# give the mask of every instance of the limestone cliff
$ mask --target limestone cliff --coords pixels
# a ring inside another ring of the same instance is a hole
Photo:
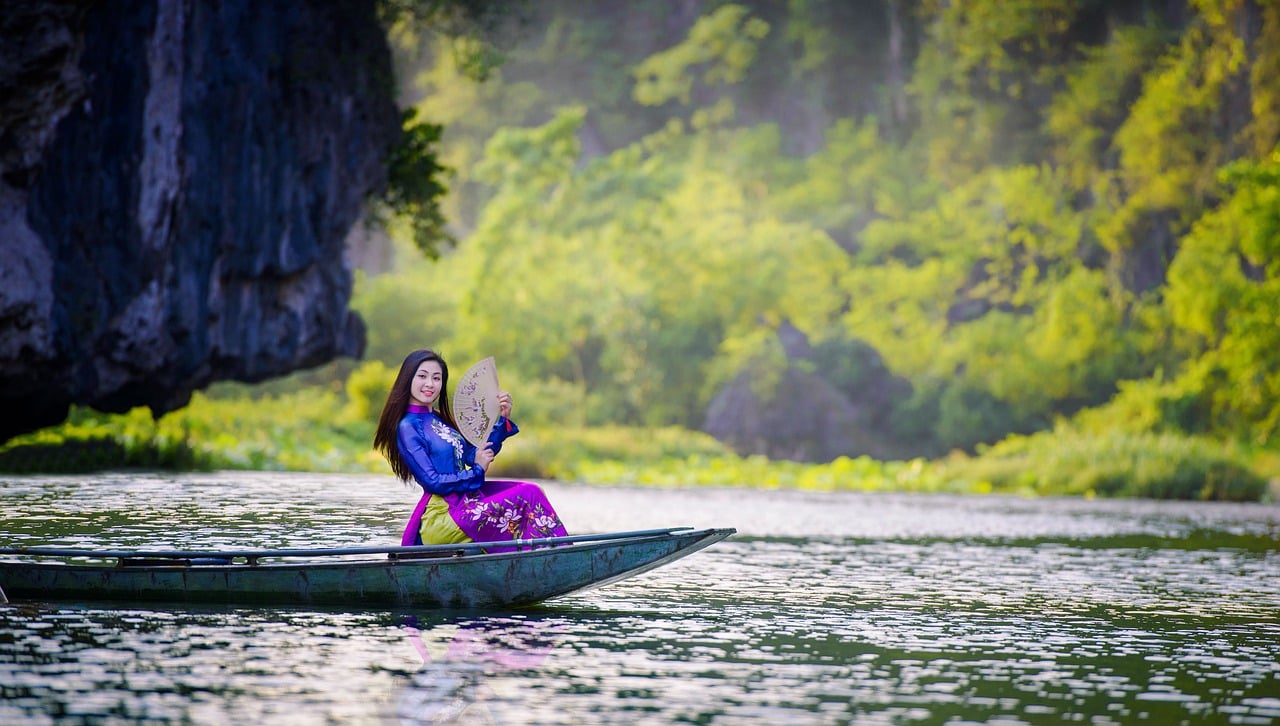
[[[364,326],[349,309],[351,277],[342,242],[362,212],[365,198],[385,184],[384,155],[400,130],[393,98],[390,54],[370,0],[223,0],[143,0],[127,3],[66,0],[6,0],[0,20],[0,410],[0,441],[63,420],[71,403],[114,412],[144,405],[161,414],[186,404],[192,392],[220,379],[260,380],[363,352]]]

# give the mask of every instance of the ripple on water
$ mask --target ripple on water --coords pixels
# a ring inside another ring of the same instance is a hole
[[[306,723],[489,720],[506,723],[770,723],[1039,722],[1070,720],[1100,723],[1207,721],[1267,724],[1280,716],[1273,686],[1280,674],[1280,519],[1274,506],[714,490],[668,491],[547,484],[554,503],[577,532],[674,526],[738,526],[739,536],[652,573],[538,608],[515,613],[345,612],[340,609],[141,607],[21,604],[0,609],[0,722],[161,721]],[[298,547],[393,543],[417,495],[391,478],[217,472],[187,476],[29,477],[0,482],[4,544],[146,547]]]

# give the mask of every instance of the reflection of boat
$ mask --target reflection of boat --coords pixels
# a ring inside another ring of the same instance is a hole
[[[34,600],[76,599],[248,603],[378,603],[435,607],[485,607],[526,605],[615,582],[682,558],[734,534],[736,529],[663,529],[487,543],[393,547],[209,551],[132,551],[55,548],[0,548],[0,589],[11,598]],[[519,550],[487,553],[484,549],[514,546]]]

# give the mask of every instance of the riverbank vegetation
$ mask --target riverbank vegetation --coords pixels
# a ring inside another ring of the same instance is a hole
[[[1267,478],[1277,476],[1276,462],[1209,439],[1182,435],[1045,433],[1011,437],[973,457],[959,452],[937,460],[881,461],[862,456],[815,464],[737,455],[709,435],[678,428],[560,427],[543,420],[509,441],[492,472],[496,476],[659,487],[734,486],[831,491],[883,491],[1040,496],[1098,496],[1267,502],[1275,497]],[[113,417],[78,408],[67,424],[27,435],[0,448],[0,471],[23,473],[78,473],[129,468],[185,470],[285,470],[390,474],[388,465],[369,447],[375,423],[364,402],[338,393],[307,390],[292,393],[212,398],[199,393],[189,407],[154,420],[144,408]]]
[[[517,35],[447,40],[410,26],[392,27],[407,106],[443,132],[421,138],[450,170],[441,207],[449,244],[431,244],[420,221],[403,217],[353,245],[356,309],[369,327],[366,357],[253,387],[220,385],[152,425],[143,413],[108,418],[80,410],[66,426],[9,443],[0,465],[21,445],[74,433],[196,466],[385,472],[368,448],[372,420],[405,353],[424,344],[444,353],[455,369],[494,355],[525,430],[499,461],[508,475],[659,485],[704,484],[1250,500],[1264,498],[1280,470],[1280,129],[1280,10],[1267,4],[1197,0],[1176,11],[1139,3],[860,2],[708,3],[673,36],[664,3],[536,4]]]

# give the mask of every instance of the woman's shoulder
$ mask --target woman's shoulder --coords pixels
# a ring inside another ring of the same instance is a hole
[[[422,430],[424,427],[424,420],[429,417],[429,414],[409,412],[402,416],[398,424],[398,429],[403,432],[410,432]]]

